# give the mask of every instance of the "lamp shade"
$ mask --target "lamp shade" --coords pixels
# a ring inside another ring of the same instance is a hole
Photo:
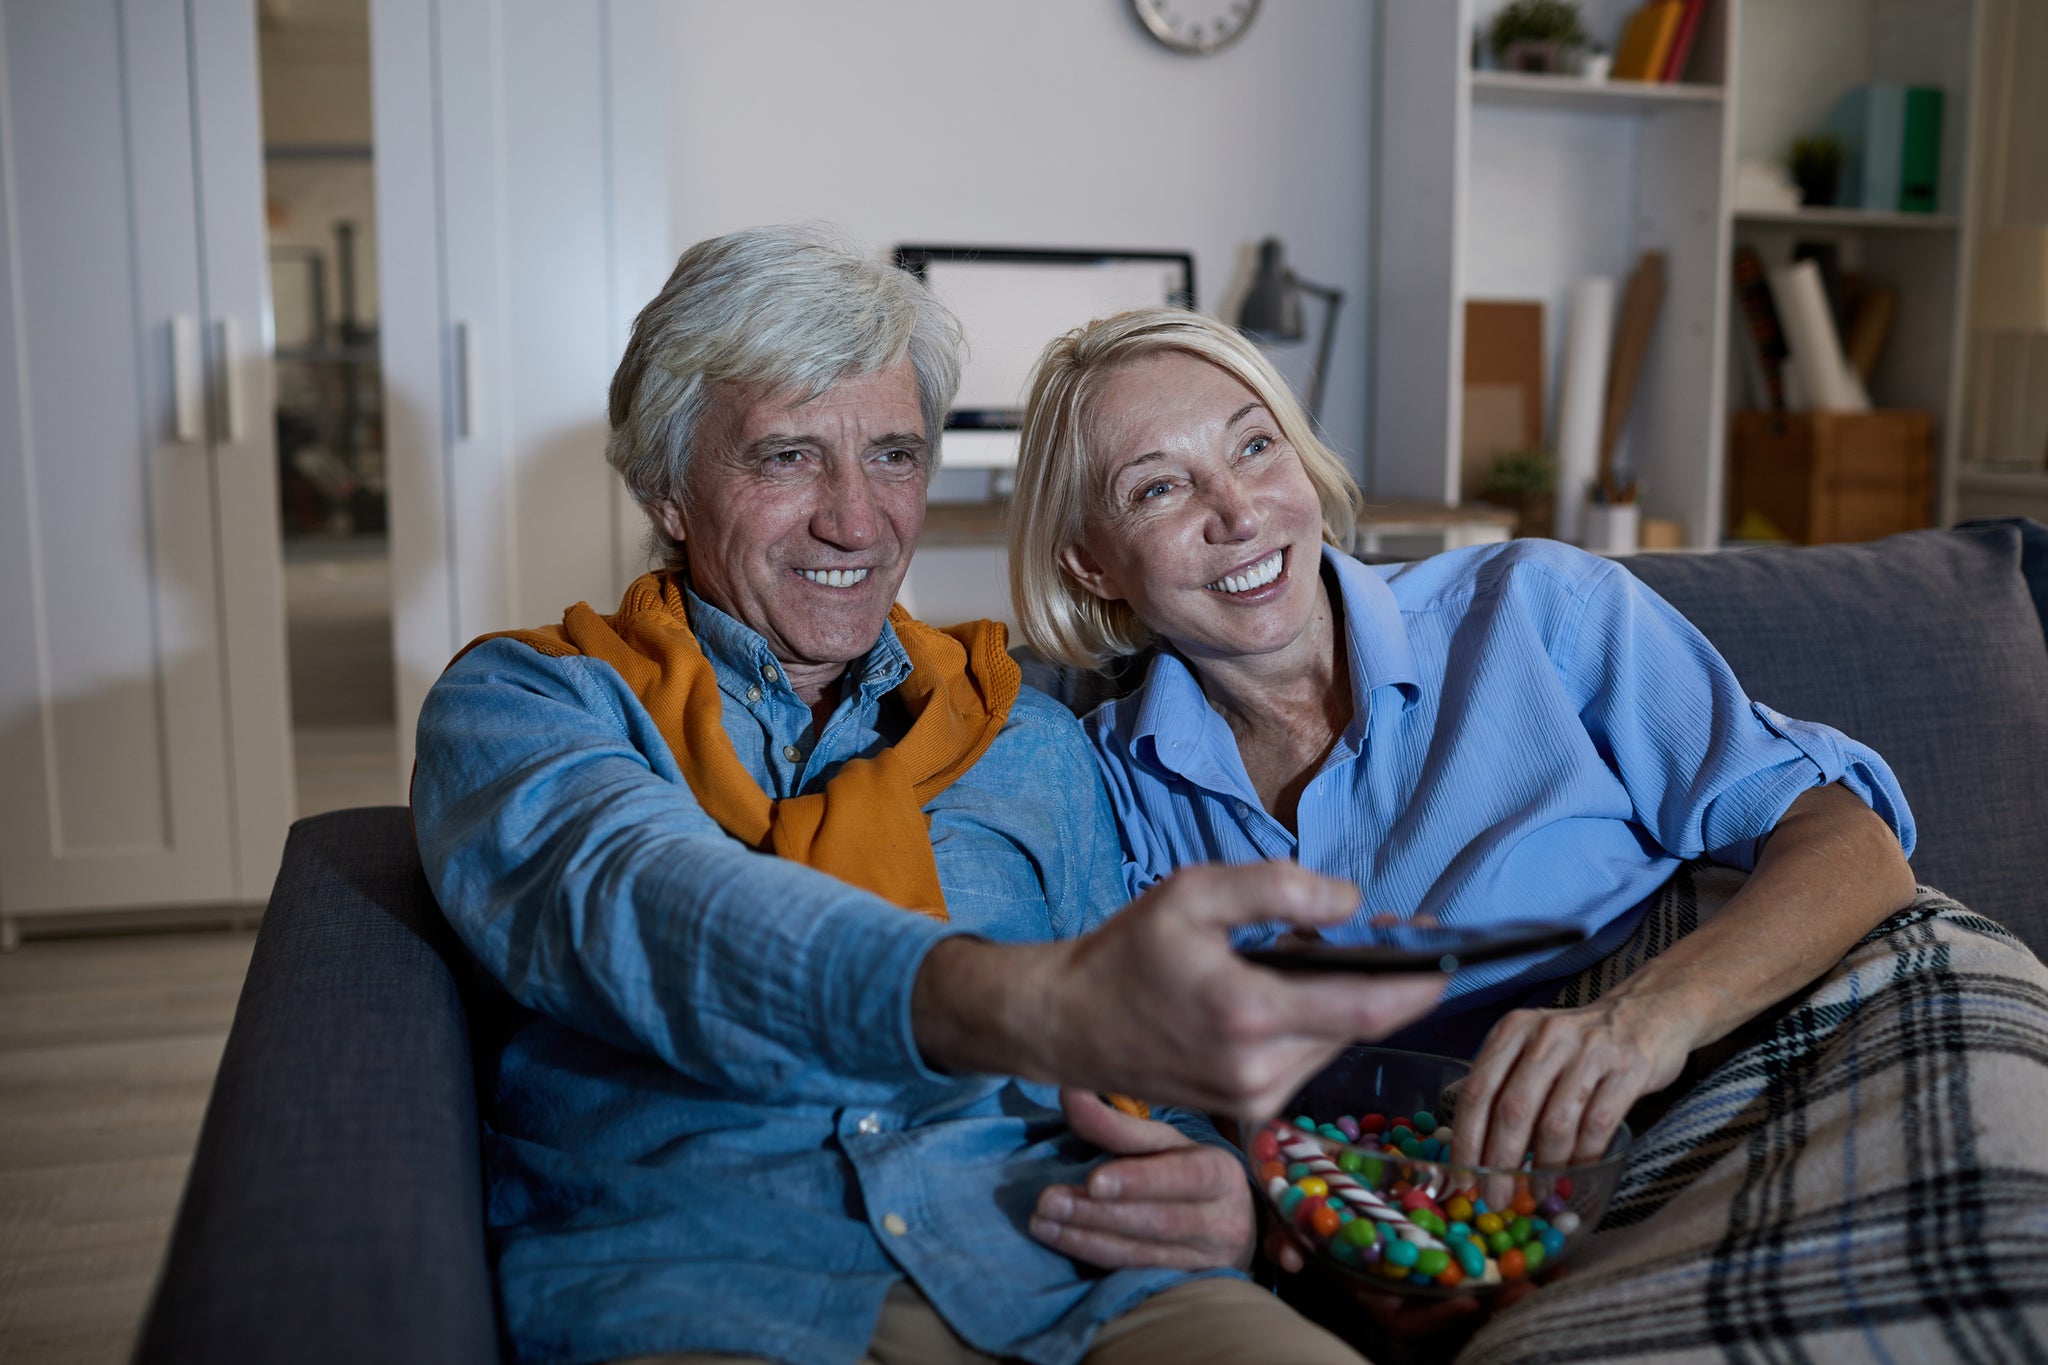
[[[1242,330],[1260,341],[1295,341],[1304,335],[1300,292],[1283,261],[1281,241],[1269,237],[1260,243],[1257,271],[1239,309],[1239,324]]]
[[[1977,256],[1972,321],[1976,327],[1987,330],[2048,333],[2048,226],[1995,228],[1983,236]]]

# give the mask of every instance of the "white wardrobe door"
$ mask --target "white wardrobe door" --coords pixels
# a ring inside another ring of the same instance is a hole
[[[296,796],[293,778],[273,396],[264,327],[268,278],[255,0],[190,0],[205,296],[215,400],[212,452],[218,528],[227,720],[235,841],[234,869],[238,899],[266,899],[276,875]]]
[[[397,588],[400,728],[405,741],[421,697],[455,649],[483,632],[556,621],[578,599],[606,608],[615,602],[641,526],[623,512],[604,458],[606,393],[634,312],[659,286],[669,267],[662,6],[655,0],[372,0],[379,187],[380,264],[393,487],[392,556]]]
[[[0,839],[0,909],[13,916],[45,909],[231,899],[235,892],[219,617],[220,578],[206,415],[203,323],[186,12],[177,0],[9,0],[0,7],[0,196],[0,598]]]

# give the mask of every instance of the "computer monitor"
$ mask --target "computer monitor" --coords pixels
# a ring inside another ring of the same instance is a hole
[[[961,321],[969,350],[944,440],[944,464],[950,468],[1006,469],[1014,466],[1026,383],[1040,352],[1053,337],[1095,319],[1142,305],[1195,307],[1193,256],[1186,251],[1010,249],[986,247],[905,245],[895,251],[896,264],[925,280]]]

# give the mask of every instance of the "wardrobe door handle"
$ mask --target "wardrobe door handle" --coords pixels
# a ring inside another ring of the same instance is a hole
[[[475,349],[471,323],[459,321],[453,327],[454,361],[454,375],[456,387],[456,436],[467,441],[475,434],[474,407],[477,385]]]
[[[172,397],[174,437],[180,443],[190,444],[202,441],[205,403],[204,373],[198,320],[191,314],[177,314],[170,319]]]
[[[239,443],[244,437],[243,404],[239,375],[238,330],[233,319],[224,318],[216,321],[216,359],[219,377],[220,430],[225,442]]]

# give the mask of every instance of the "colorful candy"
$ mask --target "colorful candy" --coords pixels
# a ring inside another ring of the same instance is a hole
[[[1518,1176],[1505,1203],[1490,1209],[1475,1185],[1453,1189],[1456,1168],[1445,1168],[1453,1130],[1427,1110],[1407,1116],[1344,1115],[1323,1123],[1305,1115],[1265,1125],[1247,1147],[1260,1183],[1281,1213],[1312,1245],[1356,1273],[1446,1289],[1468,1284],[1489,1287],[1534,1275],[1561,1256],[1583,1220],[1571,1207],[1572,1185],[1568,1177]]]

